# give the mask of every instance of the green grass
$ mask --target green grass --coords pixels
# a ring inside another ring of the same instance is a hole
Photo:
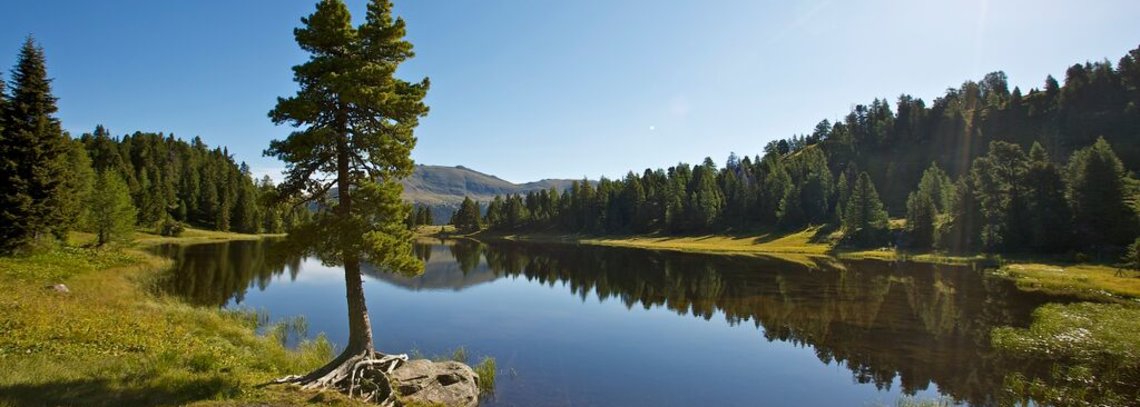
[[[187,244],[204,243],[237,240],[254,240],[269,237],[275,237],[284,236],[284,234],[248,234],[233,232],[227,232],[215,231],[191,228],[187,228],[179,237],[160,236],[151,230],[138,230],[135,234],[135,244],[141,246],[149,246],[167,243]]]
[[[1056,294],[1073,295],[1088,299],[1103,300],[1135,299],[1140,298],[1140,280],[1134,271],[1121,270],[1111,266],[1087,264],[1054,264],[1027,262],[1008,265],[998,270],[998,274],[1014,280],[1020,289],[1032,291],[1041,291]]]
[[[812,227],[787,233],[774,232],[734,235],[669,236],[653,235],[625,236],[598,236],[575,234],[532,233],[522,234],[506,234],[484,231],[474,237],[527,241],[588,244],[592,245],[713,254],[746,255],[764,256],[811,266],[830,258],[854,260],[907,261],[954,265],[964,265],[989,259],[986,255],[951,255],[934,252],[910,252],[887,248],[860,250],[847,250],[834,246],[842,237],[842,233],[820,227]],[[1140,299],[1140,279],[1134,271],[1121,271],[1115,267],[1085,263],[1065,265],[1055,263],[1050,257],[1027,257],[1015,259],[995,274],[1016,280],[1019,288],[1029,291],[1044,291],[1052,294],[1067,295],[1098,300]]]
[[[473,369],[479,376],[478,386],[481,394],[490,394],[494,392],[496,375],[496,360],[492,357],[484,357],[479,364],[475,365]]]
[[[1095,303],[1077,303],[1073,304],[1047,304],[1035,311],[1033,324],[1028,329],[998,328],[993,331],[992,341],[1011,366],[1035,366],[1045,373],[1015,374],[1007,378],[1006,385],[1020,399],[1031,398],[1048,405],[1070,406],[1119,405],[1140,405],[1140,334],[1140,308],[1132,305]]]
[[[587,244],[601,246],[638,248],[652,250],[714,254],[745,255],[753,255],[778,258],[783,260],[810,265],[815,264],[818,259],[828,257],[832,246],[831,234],[821,227],[812,227],[790,233],[770,232],[733,235],[706,235],[684,236],[650,235],[599,236],[575,234],[530,233],[526,234],[507,234],[485,231],[475,235],[476,238],[489,238],[526,241]]]
[[[296,350],[286,349],[278,335],[258,336],[253,332],[264,319],[253,313],[193,307],[173,299],[156,296],[142,284],[170,263],[136,249],[96,249],[64,247],[31,256],[0,258],[0,367],[0,405],[173,405],[212,401],[222,404],[252,401],[286,404],[320,403],[325,404],[362,405],[334,394],[305,393],[285,387],[260,387],[255,386],[277,377],[308,371],[331,359],[333,350],[329,342],[322,337],[300,344]],[[44,287],[56,283],[67,284],[71,293],[58,293]],[[296,328],[287,326],[265,330],[272,333]],[[215,238],[215,234],[202,234],[188,239]]]

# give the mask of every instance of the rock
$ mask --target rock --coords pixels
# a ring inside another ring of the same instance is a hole
[[[426,404],[442,404],[448,406],[456,406],[473,407],[478,405],[479,390],[478,385],[479,377],[470,367],[462,363],[450,361],[444,362],[434,362],[423,359],[416,359],[403,364],[390,374],[401,400]]]
[[[59,293],[70,293],[70,291],[66,285],[62,284],[57,284],[53,285],[50,285],[44,288],[52,290]]]

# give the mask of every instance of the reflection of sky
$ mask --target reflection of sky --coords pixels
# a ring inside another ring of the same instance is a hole
[[[448,354],[458,346],[465,346],[474,364],[482,354],[496,357],[499,370],[497,400],[484,405],[702,405],[714,400],[716,405],[771,405],[776,406],[893,404],[900,386],[896,378],[891,391],[880,393],[872,384],[856,384],[849,369],[837,364],[822,364],[812,347],[777,341],[769,342],[751,322],[731,326],[719,312],[708,320],[678,314],[661,306],[645,310],[640,304],[628,309],[619,299],[600,301],[592,294],[584,301],[564,284],[545,285],[518,277],[506,277],[460,290],[412,291],[366,276],[365,290],[378,349],[392,354],[418,350],[427,355]],[[342,271],[307,259],[296,281],[290,282],[288,272],[279,276],[264,291],[250,290],[241,306],[269,310],[272,319],[305,314],[312,333],[325,332],[334,343],[344,343],[347,334],[346,311]],[[431,263],[438,264],[444,254],[435,251]],[[920,396],[931,398],[938,396],[935,388]]]

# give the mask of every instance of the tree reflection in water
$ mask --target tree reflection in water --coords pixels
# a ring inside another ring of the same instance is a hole
[[[620,300],[626,307],[663,308],[704,319],[723,318],[731,325],[752,324],[767,341],[784,341],[813,348],[820,362],[841,364],[851,371],[854,380],[888,390],[897,377],[904,393],[913,394],[935,384],[942,393],[974,405],[1006,404],[1002,378],[1019,367],[1002,362],[990,345],[990,331],[997,326],[1027,327],[1032,310],[1050,299],[1044,295],[1020,292],[1006,280],[985,277],[983,272],[969,267],[871,261],[842,261],[822,258],[809,265],[753,256],[718,256],[571,245],[510,242],[481,243],[465,240],[441,245],[418,244],[413,250],[427,265],[424,275],[408,279],[364,267],[369,276],[409,290],[438,289],[458,290],[504,277],[517,278],[551,286],[562,285],[583,301],[595,296],[600,301]],[[265,288],[273,278],[288,270],[294,280],[300,270],[301,258],[273,251],[273,241],[250,241],[194,246],[163,246],[159,253],[174,258],[177,265],[160,287],[197,305],[222,306],[233,300],[239,304],[250,287]]]

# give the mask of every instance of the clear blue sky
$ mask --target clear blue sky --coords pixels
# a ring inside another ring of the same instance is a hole
[[[429,76],[433,85],[427,101],[433,110],[416,131],[420,141],[413,155],[418,163],[466,166],[518,182],[547,178],[620,177],[628,170],[663,167],[682,161],[697,162],[710,155],[720,164],[730,151],[753,156],[771,139],[809,132],[820,119],[840,119],[855,104],[906,93],[931,101],[949,87],[1003,69],[1014,86],[1039,87],[1048,73],[1061,78],[1066,67],[1077,61],[1109,59],[1114,62],[1140,44],[1140,1],[963,0],[823,1],[549,1],[397,0],[396,9],[406,20],[418,56],[399,71],[407,79]],[[79,1],[38,0],[7,3],[0,7],[0,62],[6,80],[23,38],[31,32],[44,45],[64,127],[77,135],[102,123],[118,135],[138,130],[172,132],[183,139],[199,135],[211,145],[223,145],[260,173],[276,171],[282,164],[260,156],[269,140],[287,135],[289,128],[273,126],[265,116],[277,97],[294,93],[290,68],[307,57],[294,44],[291,31],[313,8],[315,0]],[[364,0],[350,0],[350,10],[362,17]]]

